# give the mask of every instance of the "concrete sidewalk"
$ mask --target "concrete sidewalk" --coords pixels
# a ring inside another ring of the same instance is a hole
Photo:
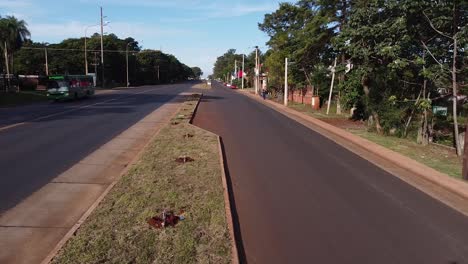
[[[74,234],[70,230],[76,229],[83,220],[83,216],[87,216],[106,192],[119,178],[122,173],[135,159],[147,143],[160,129],[180,108],[180,96],[176,97],[157,109],[110,141],[102,146],[60,175],[16,206],[0,216],[0,263],[39,263],[49,256],[58,243],[64,243],[64,237]]]
[[[247,91],[237,90],[238,92],[251,98],[277,111],[318,132],[355,153],[365,158],[371,162],[394,175],[399,177],[415,187],[423,191],[468,216],[468,207],[466,202],[468,201],[468,182],[463,181],[449,176],[425,165],[391,150],[339,128],[315,118],[270,100],[264,100],[259,96],[254,95],[251,91]],[[418,177],[421,179],[414,179]]]

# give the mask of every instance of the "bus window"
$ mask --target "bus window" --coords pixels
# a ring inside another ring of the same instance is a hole
[[[57,89],[63,87],[68,87],[67,82],[65,81],[61,81],[49,80],[47,84],[47,89],[55,89],[53,88]]]

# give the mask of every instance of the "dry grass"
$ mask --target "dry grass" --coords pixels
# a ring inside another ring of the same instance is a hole
[[[439,146],[433,145],[423,146],[411,140],[389,136],[382,136],[375,133],[362,130],[349,130],[350,132],[401,154],[443,173],[445,173],[453,177],[461,178],[462,163],[453,151]]]
[[[291,108],[298,111],[320,119],[341,118],[347,118],[350,116],[346,114],[344,110],[343,109],[343,114],[341,115],[336,114],[336,104],[331,104],[330,108],[329,115],[326,114],[327,110],[327,106],[323,105],[319,110],[316,110],[312,109],[311,105],[306,105],[298,103],[291,102],[287,105]]]
[[[212,89],[212,86],[207,84],[207,82],[201,82],[201,83],[194,85],[193,88],[202,89]]]
[[[193,98],[184,104],[176,118],[179,124],[166,126],[146,150],[142,157],[116,185],[99,206],[59,253],[52,263],[229,263],[231,259],[229,234],[226,221],[217,139],[215,135],[187,123],[193,112],[196,102]],[[186,219],[173,228],[159,229],[150,228],[145,219],[161,213],[163,209],[184,210]],[[195,160],[189,163],[178,163],[174,160],[183,154]],[[187,133],[194,137],[186,137]]]

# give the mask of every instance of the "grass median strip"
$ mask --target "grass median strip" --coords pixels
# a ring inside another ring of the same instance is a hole
[[[119,181],[76,233],[65,245],[54,259],[52,263],[229,263],[231,259],[231,247],[225,213],[220,163],[219,162],[217,136],[189,124],[190,118],[196,105],[197,97],[191,96],[184,104],[172,122],[162,129],[155,139],[146,149],[141,158]],[[147,219],[159,214],[165,209],[172,210],[176,213],[183,209],[185,219],[175,226],[162,229],[151,228],[147,223]],[[190,162],[176,162],[179,157],[189,157],[194,160]]]

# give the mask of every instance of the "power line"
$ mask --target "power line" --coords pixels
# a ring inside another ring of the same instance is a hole
[[[20,49],[38,50],[45,50],[43,49],[47,48],[47,50],[68,51],[79,51],[83,52],[86,50],[82,49],[78,49],[64,48],[53,48],[47,47],[42,48],[28,47],[23,47]],[[123,50],[104,50],[102,51],[107,52],[124,53],[127,51]],[[87,49],[87,52],[101,52],[101,50],[91,50]],[[138,53],[142,51],[140,51],[129,51],[129,53]]]

